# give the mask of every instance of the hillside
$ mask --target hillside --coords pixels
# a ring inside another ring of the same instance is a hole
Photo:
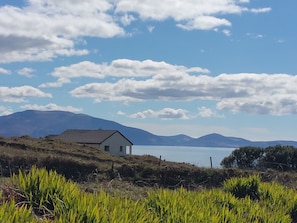
[[[59,111],[42,111],[26,110],[28,111],[19,112],[5,116],[0,116],[0,136],[10,137],[13,136],[22,136],[26,135],[37,138],[41,137],[45,137],[52,134],[59,134],[68,129],[95,129],[118,130],[136,145],[156,145],[179,146],[211,147],[226,147],[235,148],[243,146],[256,146],[263,147],[272,146],[277,144],[297,146],[297,141],[281,141],[255,142],[240,138],[223,136],[216,133],[211,134],[197,138],[193,138],[183,134],[172,136],[160,136],[141,129],[125,126],[116,122],[93,117],[83,114],[77,114],[69,112]]]
[[[158,185],[164,187],[180,187],[182,182],[184,186],[191,187],[198,187],[198,185],[211,186],[215,185],[219,186],[224,179],[238,175],[244,175],[245,171],[235,170],[229,171],[221,169],[206,169],[188,164],[165,161],[152,156],[131,156],[121,157],[113,156],[106,152],[83,145],[44,138],[32,138],[28,136],[22,137],[0,137],[0,176],[8,177],[12,173],[16,173],[20,170],[29,170],[34,164],[38,167],[44,167],[49,170],[54,170],[66,177],[77,182],[86,182],[90,183],[95,182],[108,182],[114,179],[118,179],[138,185],[145,186],[151,186]],[[210,176],[214,176],[214,180],[210,180]]]
[[[201,168],[189,164],[165,161],[153,156],[139,156],[135,155],[123,157],[112,156],[108,153],[83,145],[44,138],[37,139],[26,136],[22,137],[0,137],[0,176],[9,177],[12,173],[16,173],[20,170],[29,170],[34,164],[38,167],[44,167],[49,170],[54,170],[61,174],[67,178],[83,184],[87,183],[87,187],[93,190],[104,184],[109,184],[111,180],[116,181],[121,181],[116,185],[122,188],[126,181],[136,186],[163,187],[174,188],[182,186],[188,188],[213,187],[222,186],[223,181],[232,177],[246,176],[254,172],[247,170],[233,169]],[[273,179],[289,186],[296,185],[297,179],[297,175],[293,173],[279,172],[269,170],[261,173],[263,179],[271,181]]]

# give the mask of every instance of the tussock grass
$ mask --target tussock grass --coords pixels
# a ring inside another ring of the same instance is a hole
[[[290,189],[276,183],[266,183],[261,181],[259,175],[237,178],[232,178],[224,182],[224,188],[203,188],[194,191],[181,188],[175,190],[163,189],[150,189],[145,196],[134,199],[121,193],[111,193],[102,188],[95,192],[82,191],[78,185],[53,171],[34,167],[27,173],[20,172],[11,177],[11,190],[0,193],[2,199],[0,206],[0,222],[44,222],[61,223],[74,222],[78,223],[91,222],[134,222],[143,223],[150,222],[155,223],[197,223],[227,222],[234,223],[241,222],[245,223],[254,222],[279,222],[286,223],[297,221],[297,193],[296,189]],[[251,195],[251,191],[258,193],[255,200]]]

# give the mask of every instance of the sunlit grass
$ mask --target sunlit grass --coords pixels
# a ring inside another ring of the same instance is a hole
[[[137,222],[141,223],[152,222],[176,223],[217,222],[283,222],[295,222],[297,217],[297,193],[295,189],[285,187],[276,183],[266,183],[261,181],[258,175],[248,177],[232,178],[226,181],[223,188],[214,188],[210,189],[204,188],[194,191],[181,188],[173,190],[165,189],[150,189],[140,196],[133,198],[129,195],[114,190],[110,191],[102,188],[92,192],[85,192],[81,187],[53,171],[33,167],[28,173],[19,172],[11,177],[11,196],[4,196],[0,205],[0,222],[78,222]],[[250,195],[250,191],[258,193],[256,199]],[[241,191],[239,195],[233,191]]]

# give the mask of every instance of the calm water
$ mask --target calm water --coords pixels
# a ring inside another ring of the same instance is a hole
[[[193,164],[200,167],[210,167],[210,156],[212,159],[213,167],[221,167],[220,163],[224,157],[229,156],[234,149],[235,148],[225,148],[203,147],[193,147],[171,146],[145,146],[133,145],[133,155],[151,155],[155,156],[159,158],[160,156],[164,160],[178,162],[183,162]]]

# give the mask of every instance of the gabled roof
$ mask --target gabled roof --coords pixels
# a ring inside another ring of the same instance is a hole
[[[54,138],[55,138],[70,142],[85,143],[93,143],[100,144],[116,133],[118,132],[120,134],[132,145],[134,144],[119,132],[120,131],[114,130],[101,130],[103,129],[95,130],[81,130],[71,129],[65,131],[59,135],[55,136]]]

